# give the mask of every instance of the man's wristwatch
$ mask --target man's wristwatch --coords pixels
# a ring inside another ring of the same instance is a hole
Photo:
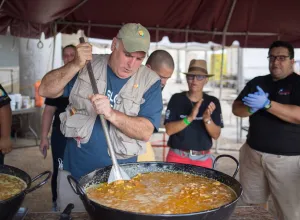
[[[211,124],[211,119],[209,119],[205,121],[204,120],[205,124]]]
[[[267,110],[271,108],[271,101],[269,99],[269,101],[264,107],[265,110]]]

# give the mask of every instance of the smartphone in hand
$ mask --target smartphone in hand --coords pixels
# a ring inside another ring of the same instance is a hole
[[[44,149],[40,149],[41,155],[42,153],[44,160],[47,156],[47,147],[42,148]]]
[[[43,152],[44,160],[47,156],[47,148],[45,148],[44,147]]]

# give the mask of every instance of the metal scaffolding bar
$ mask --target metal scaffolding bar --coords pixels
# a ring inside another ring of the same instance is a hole
[[[82,2],[77,5],[65,15],[59,19],[63,19],[72,13],[79,8],[85,3],[89,0],[83,0]]]
[[[0,9],[1,9],[5,1],[6,0],[2,0],[1,4],[0,5]]]
[[[220,77],[219,94],[219,100],[221,101],[222,92],[223,86],[223,75],[224,57],[224,53],[226,42],[226,35],[231,19],[232,15],[236,5],[237,0],[233,0],[226,22],[224,27],[222,41],[222,51],[221,64]],[[218,141],[217,139],[216,144],[215,153],[218,153]]]
[[[167,28],[159,27],[145,27],[149,30],[155,30],[172,32],[193,33],[219,35],[234,36],[247,36],[245,35],[254,36],[278,36],[278,33],[258,32],[230,32],[214,31],[198,30],[194,30],[188,29],[190,30],[184,29]],[[58,24],[70,25],[83,26],[89,26],[89,23],[81,22],[58,21],[55,22]],[[119,25],[101,24],[91,23],[90,26],[93,27],[113,28],[121,28],[122,26],[123,25]]]

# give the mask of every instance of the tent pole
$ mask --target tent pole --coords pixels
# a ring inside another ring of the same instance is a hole
[[[5,1],[6,0],[2,0],[1,4],[0,5],[0,9],[1,9]]]
[[[222,48],[221,63],[220,77],[219,94],[219,100],[221,103],[223,84],[223,74],[224,58],[224,49],[225,49],[224,47],[226,39],[226,35],[223,36]],[[218,139],[216,141],[215,152],[217,155],[218,151]]]
[[[180,76],[180,57],[179,59],[180,55],[180,51],[178,49],[177,51],[177,66],[178,64],[176,79],[176,83],[181,84],[182,84],[182,80]],[[189,30],[189,26],[187,26],[185,33],[185,46],[184,51],[185,49],[185,54],[187,54],[187,47]],[[186,61],[186,58],[185,59]]]
[[[70,25],[72,24],[67,24],[58,32],[62,33],[64,29],[65,29]],[[58,24],[60,23],[56,22],[54,23]]]
[[[88,21],[89,25],[88,26],[87,37],[90,38],[91,24],[90,26],[91,22],[90,20]]]
[[[156,51],[158,49],[159,35],[159,25],[157,25],[156,32]]]
[[[182,81],[180,75],[180,50],[178,49],[176,50],[177,58],[177,70],[176,73],[177,71],[176,75],[177,73],[176,77],[177,75],[176,82],[177,83],[182,83]]]
[[[221,62],[220,76],[220,80],[219,93],[219,100],[221,101],[222,96],[223,82],[223,75],[224,59],[224,55],[225,45],[224,47],[225,42],[223,40],[222,47]]]
[[[60,18],[61,19],[63,19],[72,13],[84,4],[89,0],[83,0],[82,2],[77,5],[72,9],[70,10],[72,11],[70,11],[65,15]]]
[[[273,33],[265,32],[267,33],[261,32],[226,32],[226,35],[229,36],[243,36],[247,35],[252,36],[278,36],[278,33]],[[154,30],[154,32],[157,28],[159,31],[176,32],[176,33],[181,32],[185,33],[186,29],[165,28],[159,27],[145,27],[149,30]],[[187,32],[191,33],[202,34],[223,35],[224,33],[225,32],[220,31],[216,31],[196,30],[190,30]],[[55,22],[58,24],[72,25],[79,26],[87,26],[90,24],[83,22],[78,22],[60,21]],[[118,29],[122,27],[122,25],[118,25],[100,24],[93,24],[92,22],[91,26],[94,27],[114,28],[116,28]]]
[[[220,81],[219,98],[220,102],[221,100],[222,91],[223,85],[223,75],[224,57],[224,51],[226,43],[226,38],[227,32],[230,22],[233,12],[234,11],[237,0],[233,0],[229,14],[224,27],[222,41],[222,53],[221,64],[220,77]]]
[[[82,5],[88,1],[89,0],[83,0],[82,2],[77,5],[67,13],[67,14],[56,20],[55,24],[57,25],[58,24],[62,24],[64,23],[59,23],[59,21],[63,22],[65,21],[63,21],[65,17],[66,17],[82,6]],[[67,22],[66,25],[58,32],[63,33],[61,32],[71,24],[73,23],[71,22]],[[90,24],[91,23],[87,24],[90,25]]]
[[[54,66],[55,61],[54,63],[55,59],[55,53],[56,43],[57,29],[57,25],[58,24],[54,23],[53,32],[54,30],[53,43],[53,47],[52,62],[52,69],[56,68]]]
[[[242,90],[244,86],[245,82],[243,70],[243,48],[239,46],[238,49],[238,79],[237,94],[239,94]],[[237,142],[238,144],[241,140],[241,132],[242,134],[241,126],[242,118],[236,117],[236,125],[237,133],[236,131],[237,137],[236,143]]]
[[[211,58],[211,71],[210,69],[211,74],[215,74],[215,55],[214,50],[215,52],[215,47],[213,46],[211,46],[211,53],[212,51]],[[215,92],[217,87],[216,84],[216,79],[214,75],[213,80],[213,86]]]
[[[226,21],[223,32],[222,45],[222,53],[221,62],[220,79],[219,97],[220,103],[221,101],[222,96],[223,80],[223,75],[224,57],[224,51],[226,43],[226,36],[227,32],[231,19],[233,12],[234,11],[237,0],[233,0],[230,10],[229,14]],[[216,144],[215,152],[218,153],[218,141],[217,139]]]

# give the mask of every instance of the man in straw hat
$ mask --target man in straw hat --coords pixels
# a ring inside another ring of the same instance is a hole
[[[210,149],[212,146],[212,138],[216,140],[220,136],[221,128],[223,126],[220,102],[216,97],[211,96],[204,93],[203,90],[204,85],[208,82],[208,77],[214,76],[207,73],[207,65],[205,60],[191,60],[188,71],[186,75],[189,91],[175,94],[172,96],[168,104],[165,121],[166,132],[170,136],[168,143],[170,150],[167,156],[167,161],[172,162],[183,163],[212,168],[213,161],[213,157],[210,153]]]

